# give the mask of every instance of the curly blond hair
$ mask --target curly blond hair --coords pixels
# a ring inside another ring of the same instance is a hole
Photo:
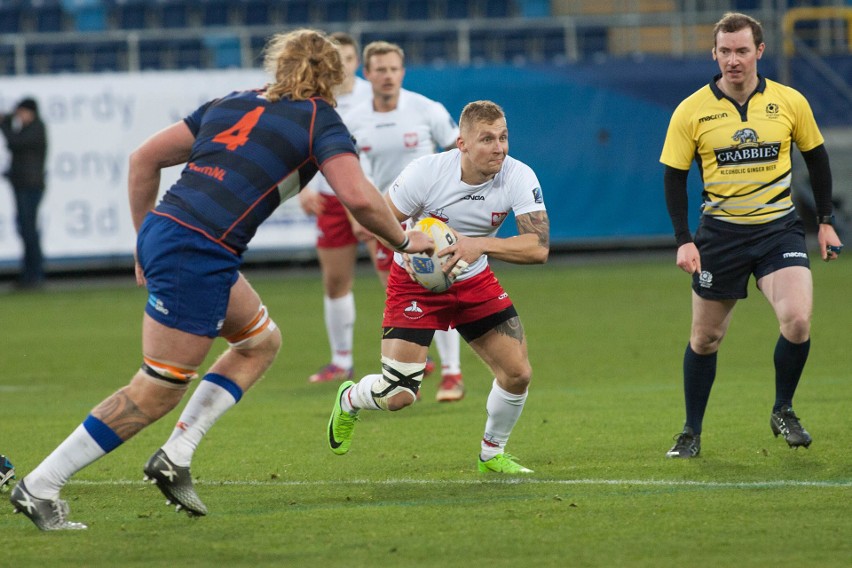
[[[264,49],[264,68],[275,79],[267,86],[266,97],[274,103],[285,97],[294,100],[305,100],[312,97],[321,97],[333,105],[337,105],[333,90],[345,79],[345,73],[336,43],[321,31],[309,29],[301,29],[272,36]]]

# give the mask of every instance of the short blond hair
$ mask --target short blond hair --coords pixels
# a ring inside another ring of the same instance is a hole
[[[322,32],[310,29],[300,29],[286,33],[276,34],[268,42],[264,50],[264,67],[275,79],[267,86],[266,97],[274,103],[285,97],[295,100],[305,100],[316,96],[327,100],[333,105],[337,105],[333,90],[345,79],[345,73],[336,43]]]
[[[384,41],[375,41],[368,44],[364,47],[362,58],[363,65],[365,69],[370,69],[370,58],[375,55],[383,55],[389,53],[397,53],[400,57],[404,67],[405,57],[404,51],[399,45]]]
[[[505,113],[499,105],[491,101],[484,100],[470,102],[464,107],[460,116],[459,123],[460,130],[466,130],[476,123],[482,123],[491,124],[500,119],[505,119]]]

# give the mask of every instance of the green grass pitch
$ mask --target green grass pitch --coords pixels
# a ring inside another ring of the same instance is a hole
[[[7,492],[0,499],[0,564],[11,567],[194,566],[578,566],[851,566],[852,558],[852,446],[850,442],[850,346],[852,259],[813,264],[815,295],[811,355],[796,398],[796,410],[815,440],[810,449],[791,450],[770,432],[769,417],[774,395],[772,354],[779,330],[768,305],[752,285],[749,299],[739,304],[720,354],[718,375],[705,420],[701,458],[684,462],[663,458],[683,420],[681,361],[690,325],[688,277],[677,269],[672,258],[631,255],[575,259],[557,256],[545,267],[494,266],[525,324],[534,374],[529,399],[508,448],[536,473],[520,481],[480,476],[475,467],[491,376],[467,347],[461,349],[467,397],[458,404],[434,403],[436,380],[425,380],[422,402],[398,414],[364,413],[348,456],[334,456],[326,446],[325,428],[337,384],[308,385],[307,376],[327,360],[320,282],[315,269],[247,271],[283,332],[284,348],[266,377],[208,433],[192,463],[198,491],[211,513],[193,520],[166,507],[159,491],[141,481],[143,463],[169,435],[180,408],[74,478],[64,491],[74,519],[90,524],[85,532],[41,533],[24,516],[12,515]],[[60,284],[44,293],[0,293],[0,452],[10,456],[21,478],[77,426],[95,404],[127,382],[140,363],[140,322],[146,293],[127,282]],[[357,277],[356,374],[377,371],[383,290],[364,266]],[[217,342],[210,360],[225,347]]]

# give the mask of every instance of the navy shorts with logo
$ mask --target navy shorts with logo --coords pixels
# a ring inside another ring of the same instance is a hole
[[[186,227],[166,217],[149,213],[141,226],[137,241],[137,256],[145,276],[149,295],[145,313],[163,325],[200,336],[217,337],[224,322],[231,289],[239,277],[240,257],[214,242],[199,232]]]
[[[791,266],[801,266],[809,268],[804,226],[794,211],[782,218],[761,225],[738,225],[703,215],[694,240],[700,254],[702,271],[693,275],[693,289],[700,297],[711,300],[738,299],[746,298],[749,278],[753,274],[756,280],[779,269]]]

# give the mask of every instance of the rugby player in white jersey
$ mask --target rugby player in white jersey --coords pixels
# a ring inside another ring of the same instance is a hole
[[[399,220],[413,223],[431,216],[446,222],[458,237],[456,244],[438,251],[440,255],[451,255],[444,267],[445,273],[457,275],[454,283],[445,293],[431,293],[408,277],[405,256],[396,254],[389,278],[383,324],[382,373],[364,376],[357,384],[347,380],[340,386],[328,426],[330,450],[339,455],[349,452],[354,425],[362,410],[398,410],[414,402],[423,374],[427,350],[435,331],[455,327],[495,376],[486,404],[487,418],[478,461],[478,471],[521,475],[532,472],[504,450],[523,408],[532,374],[523,327],[510,297],[497,280],[488,263],[488,257],[519,264],[542,264],[549,256],[549,223],[539,182],[531,168],[508,155],[508,132],[504,111],[492,101],[469,102],[461,114],[457,149],[416,159],[397,177],[385,197]],[[519,235],[500,239],[496,234],[511,211],[515,215]]]
[[[373,97],[370,102],[354,109],[347,125],[356,141],[363,167],[378,188],[385,193],[394,180],[407,165],[417,158],[433,154],[439,149],[447,150],[454,147],[459,131],[456,123],[443,105],[424,96],[401,88],[405,74],[404,52],[397,44],[379,41],[367,45],[363,51],[364,75],[372,85]],[[448,402],[460,400],[464,395],[464,387],[461,374],[459,336],[455,330],[436,332],[435,341],[441,361],[442,379],[436,395],[437,401]],[[369,240],[368,245],[374,252],[375,261],[381,279],[386,283],[393,260],[393,252],[374,240]],[[431,370],[431,360],[427,360],[427,375]],[[365,234],[358,232],[364,239]]]
[[[309,377],[309,382],[322,382],[351,379],[353,375],[353,331],[356,314],[355,300],[352,290],[357,259],[359,238],[354,234],[349,216],[332,189],[321,173],[317,173],[309,186],[299,193],[299,203],[305,213],[316,216],[318,232],[317,253],[322,275],[324,294],[324,319],[331,352],[331,361]],[[335,32],[330,37],[337,42],[346,74],[346,78],[339,88],[336,110],[346,124],[353,108],[372,99],[371,83],[355,75],[360,63],[357,44],[351,36],[342,32]],[[376,249],[371,246],[371,255]]]

